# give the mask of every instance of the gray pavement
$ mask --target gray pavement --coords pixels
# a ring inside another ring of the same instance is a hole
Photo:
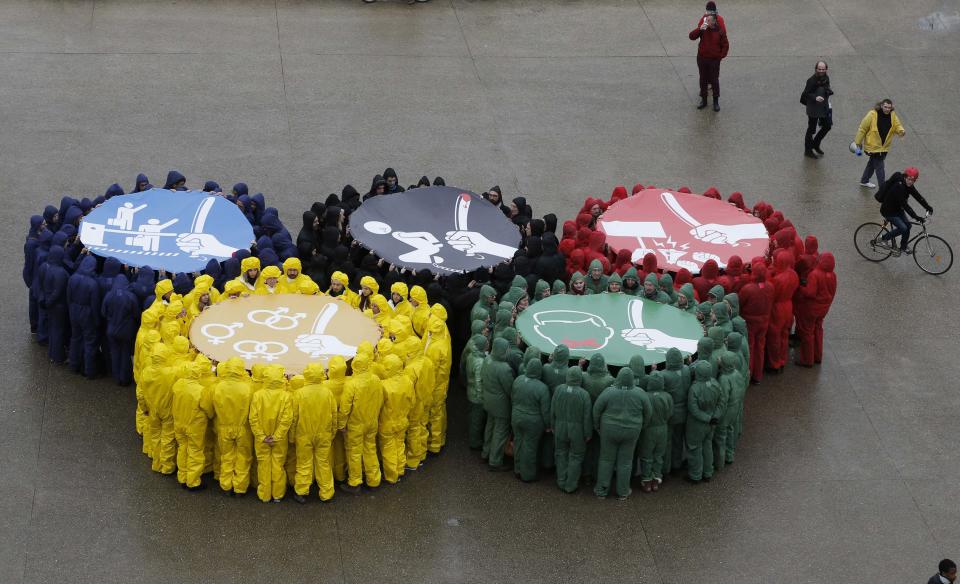
[[[957,0],[819,0],[810,2],[719,0],[733,47],[721,70],[723,112],[696,111],[695,45],[685,37],[701,12],[702,2],[666,0],[439,0],[409,7],[405,2],[220,0],[206,2],[5,0],[0,3],[0,179],[5,234],[17,241],[0,265],[10,277],[2,284],[0,423],[0,582],[377,581],[444,582],[923,582],[942,557],[960,557],[960,459],[956,297],[958,269],[940,278],[924,276],[908,258],[873,265],[859,259],[852,245],[852,228],[877,216],[877,204],[857,184],[862,161],[846,151],[861,116],[879,98],[892,97],[908,131],[888,159],[888,173],[912,163],[922,170],[918,186],[938,210],[933,228],[960,249],[956,96],[960,91],[960,38]],[[29,341],[19,247],[28,216],[64,194],[92,195],[143,170],[157,183],[170,167],[184,171],[193,187],[208,178],[265,192],[289,225],[313,201],[351,181],[361,192],[384,166],[397,167],[403,185],[426,173],[478,191],[499,183],[507,196],[526,194],[537,212],[569,217],[586,195],[607,195],[616,183],[741,190],[749,202],[767,199],[838,256],[839,292],[828,322],[824,365],[769,379],[748,393],[745,434],[735,465],[701,488],[670,481],[660,493],[620,503],[562,494],[546,480],[529,486],[487,470],[465,446],[463,397],[451,397],[451,439],[444,454],[401,484],[360,498],[339,495],[331,506],[227,500],[212,490],[194,496],[150,471],[133,430],[134,395],[103,381],[90,382],[48,365],[44,352]],[[830,61],[836,121],[820,162],[801,157],[805,120],[798,92],[820,56]]]

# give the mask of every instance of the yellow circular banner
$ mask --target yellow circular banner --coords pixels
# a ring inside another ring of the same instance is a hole
[[[382,335],[376,322],[340,300],[326,296],[309,296],[293,294],[254,295],[221,302],[202,312],[192,323],[189,334],[190,340],[199,351],[215,361],[223,361],[235,356],[243,359],[248,369],[257,363],[283,365],[289,374],[300,374],[309,363],[316,362],[326,365],[329,358],[339,354],[349,360],[356,354],[357,347],[363,340],[376,344]]]

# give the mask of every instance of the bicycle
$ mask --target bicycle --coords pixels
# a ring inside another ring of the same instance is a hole
[[[908,249],[912,243],[912,255],[919,268],[928,274],[941,275],[949,270],[953,263],[953,253],[951,247],[943,238],[928,233],[927,228],[930,221],[930,214],[927,214],[924,221],[909,221],[911,225],[920,227],[919,231],[908,241]],[[892,256],[897,257],[902,253],[892,240],[883,241],[881,237],[889,232],[889,222],[885,220],[882,224],[874,222],[864,223],[857,228],[854,235],[854,244],[859,254],[868,261],[881,262]]]

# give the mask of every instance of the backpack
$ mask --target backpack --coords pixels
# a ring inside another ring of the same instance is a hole
[[[891,185],[896,182],[899,181],[902,176],[902,172],[895,172],[877,191],[874,195],[876,201],[882,204],[885,200],[887,192],[890,186]]]

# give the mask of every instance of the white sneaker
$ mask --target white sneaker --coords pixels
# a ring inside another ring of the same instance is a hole
[[[866,188],[876,188],[876,184],[869,182],[863,182],[859,184],[861,185],[859,186]]]

